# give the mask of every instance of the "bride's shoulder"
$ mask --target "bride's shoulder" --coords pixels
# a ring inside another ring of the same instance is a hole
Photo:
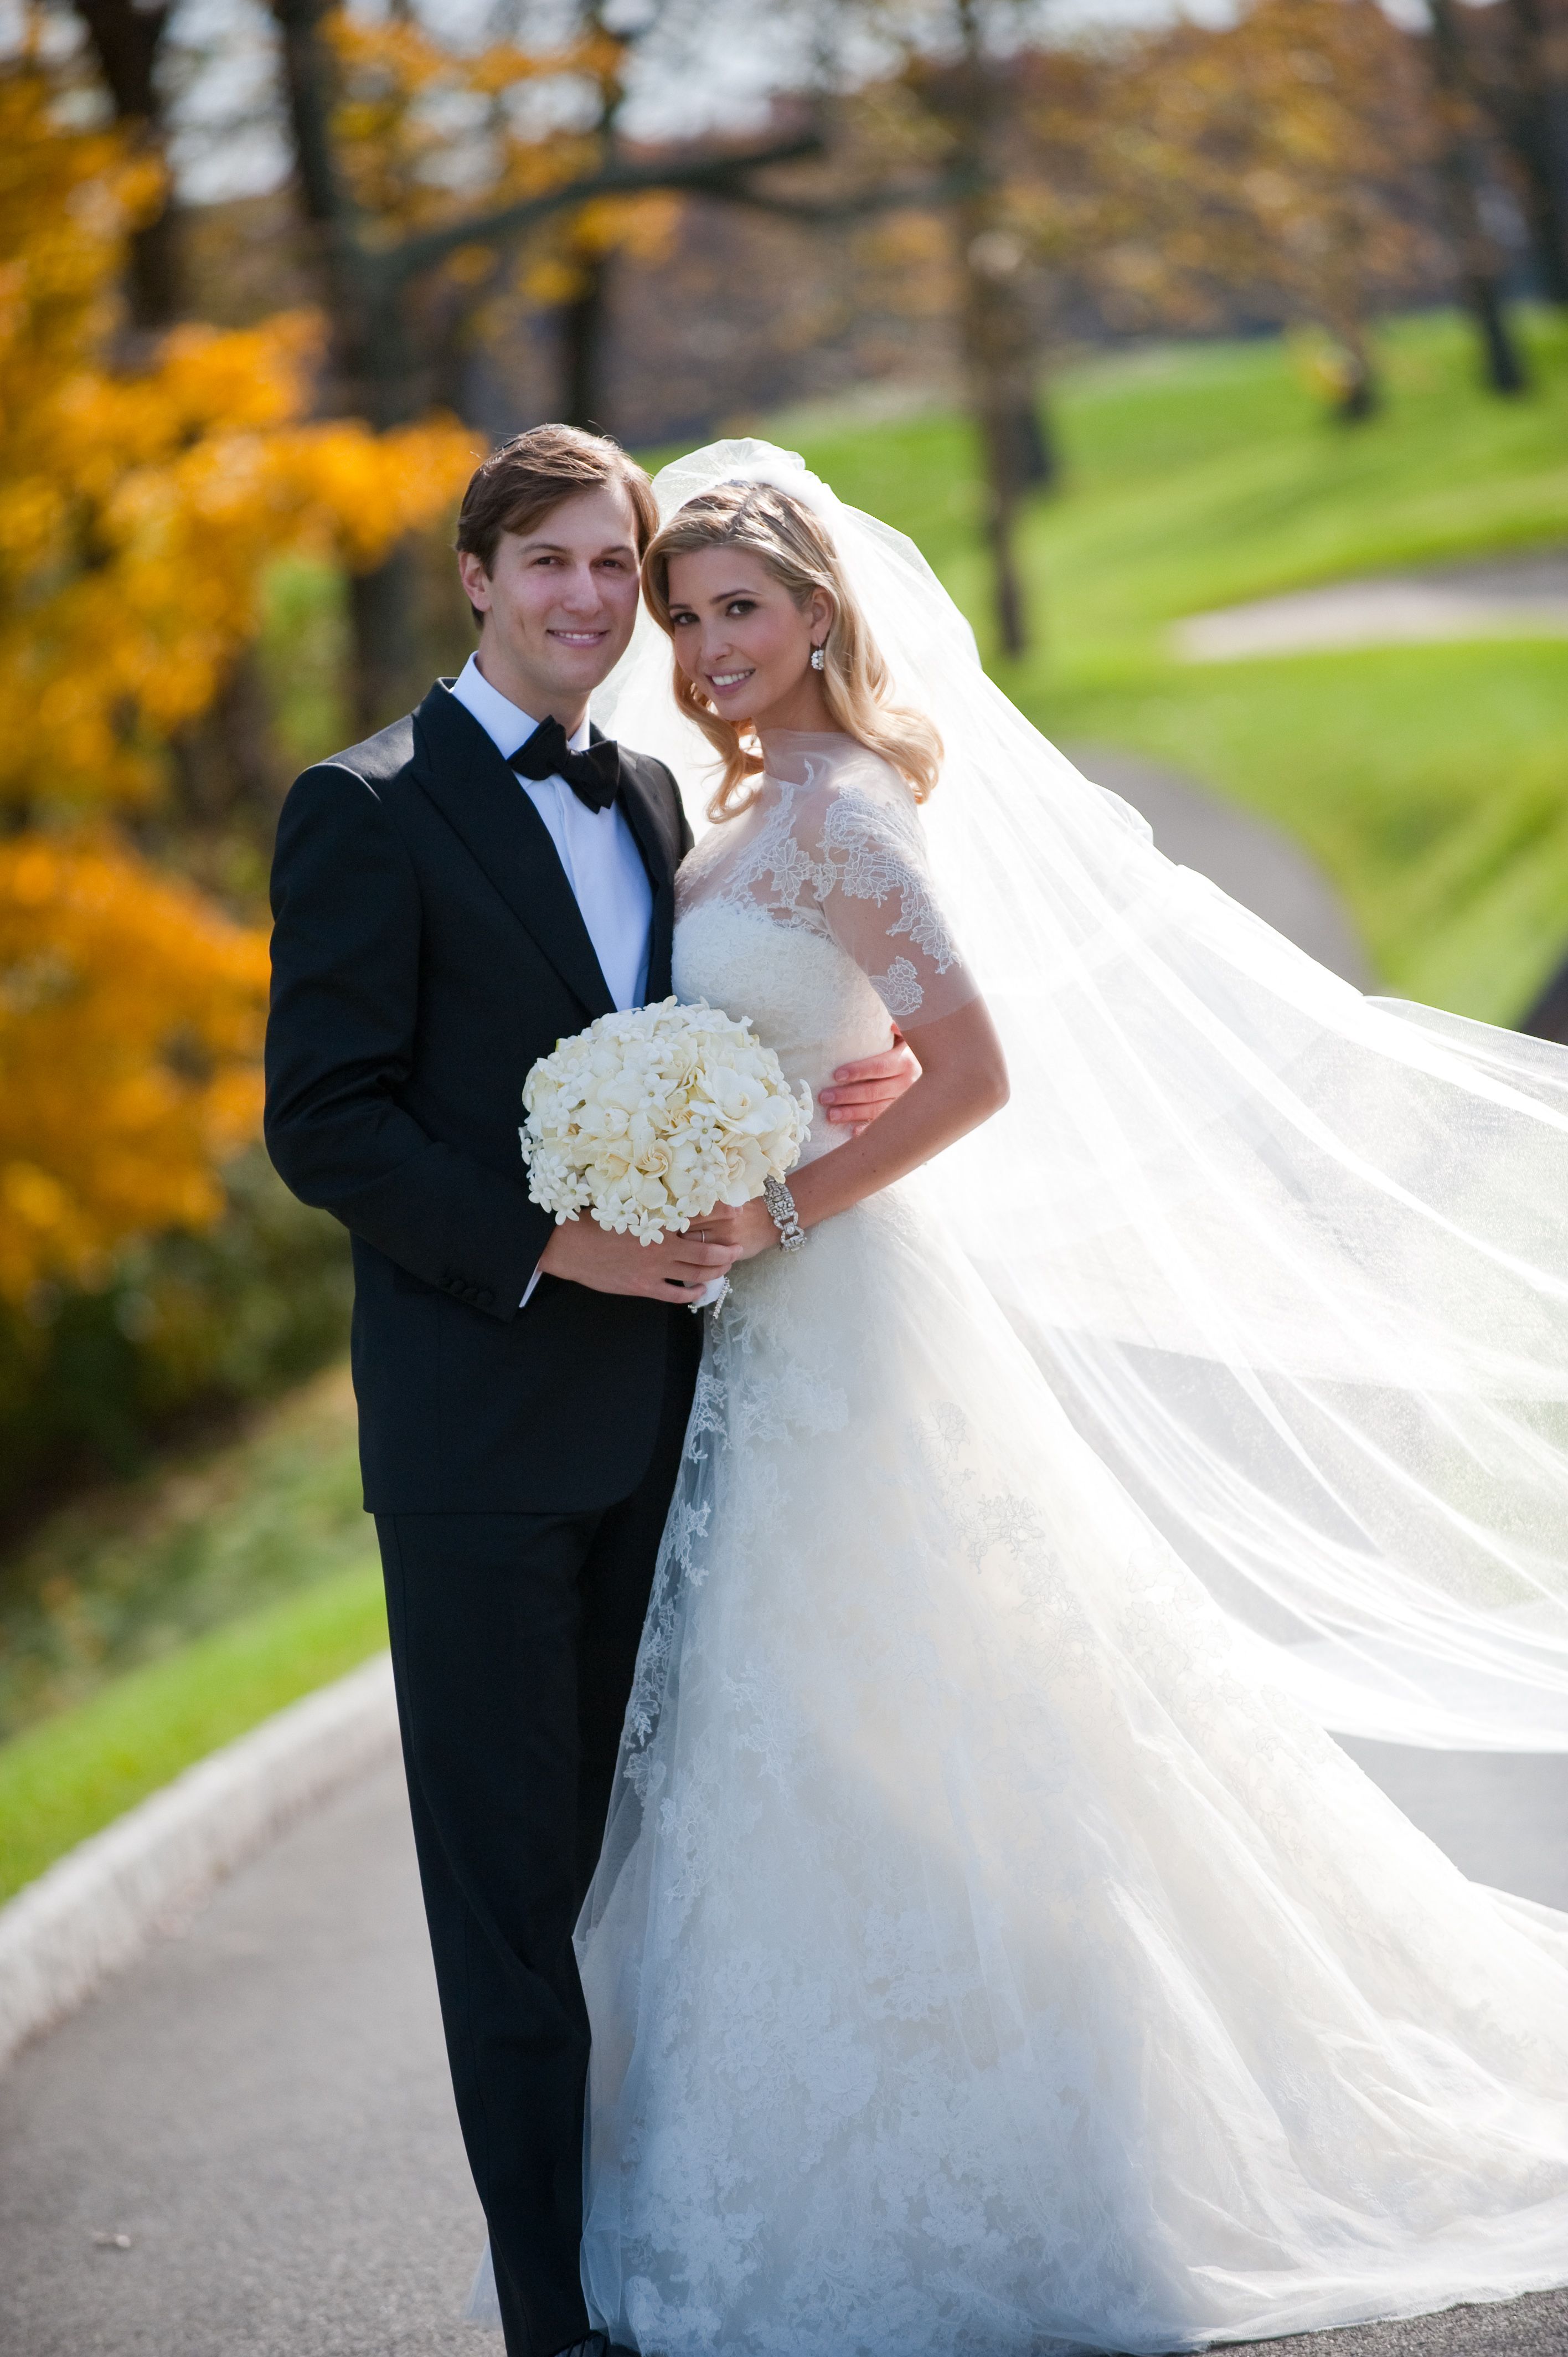
[[[916,802],[907,779],[886,757],[852,738],[839,739],[831,757],[814,765],[797,800],[800,815],[813,814],[825,825],[848,823],[856,819],[880,821],[897,828],[918,824]]]

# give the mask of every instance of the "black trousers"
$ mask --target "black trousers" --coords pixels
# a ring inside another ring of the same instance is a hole
[[[588,2330],[579,2276],[585,2103],[589,2030],[570,1936],[601,1846],[620,1734],[662,1528],[677,1470],[696,1367],[697,1318],[672,1336],[661,1423],[652,1458],[636,1491],[614,1505],[579,1513],[378,1514],[392,1654],[413,1827],[455,2093],[470,2164],[489,2224],[508,2357],[551,2357]]]

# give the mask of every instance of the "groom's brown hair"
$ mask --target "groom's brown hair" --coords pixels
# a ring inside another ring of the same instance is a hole
[[[563,500],[610,485],[624,487],[634,511],[636,549],[639,562],[660,522],[657,505],[648,474],[611,438],[559,424],[544,424],[518,435],[493,450],[470,478],[458,517],[456,549],[478,555],[489,575],[502,533],[527,533]]]

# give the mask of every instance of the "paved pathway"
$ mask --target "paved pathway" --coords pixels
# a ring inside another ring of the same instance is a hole
[[[1393,644],[1461,640],[1499,636],[1568,637],[1568,549],[1527,552],[1391,576],[1338,582],[1187,618],[1173,626],[1172,638],[1177,655],[1189,662],[1222,662]]]
[[[467,2357],[500,2345],[456,2320],[483,2234],[453,2117],[400,1774],[392,1765],[357,1784],[293,1831],[0,2079],[0,2350],[16,2357]],[[1348,1748],[1471,1876],[1568,1907],[1568,1761],[1421,1753],[1361,1743]],[[1292,845],[1146,763],[1081,754],[1089,771],[1144,808],[1164,849],[1207,872],[1341,971],[1359,973],[1359,952],[1326,887]],[[1568,2293],[1255,2347],[1261,2357],[1561,2357],[1568,2351]]]
[[[165,1939],[52,2035],[22,2052],[0,2081],[0,2344],[9,2357],[477,2357],[500,2343],[456,2320],[484,2236],[453,2114],[399,1763],[393,1762],[339,1795],[219,1890],[180,1936]]]
[[[1375,984],[1369,963],[1333,888],[1301,847],[1282,831],[1230,804],[1174,770],[1135,756],[1097,746],[1074,746],[1069,756],[1087,776],[1120,795],[1147,819],[1158,847],[1176,861],[1206,875],[1317,960],[1363,989]]]

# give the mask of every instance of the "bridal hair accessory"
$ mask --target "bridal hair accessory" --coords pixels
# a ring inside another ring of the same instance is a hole
[[[766,1206],[779,1232],[780,1250],[792,1254],[803,1246],[806,1237],[800,1224],[797,1208],[791,1191],[782,1179],[770,1177],[763,1182],[763,1195]]]
[[[602,1017],[533,1064],[523,1089],[526,1121],[519,1132],[532,1200],[563,1224],[586,1208],[599,1226],[653,1244],[710,1214],[720,1202],[736,1208],[754,1200],[796,1161],[812,1116],[811,1092],[789,1090],[776,1055],[758,1042],[748,1025],[701,1002],[686,1006],[672,996],[658,1004]]]
[[[1568,1055],[1550,1044],[1353,989],[1198,876],[1165,859],[1140,817],[1051,746],[983,672],[968,625],[915,545],[884,522],[844,505],[791,452],[741,438],[698,450],[661,471],[654,486],[663,518],[721,482],[766,482],[812,509],[835,544],[845,582],[888,668],[892,698],[926,715],[947,747],[939,784],[919,813],[947,912],[998,1024],[1011,1078],[1010,1105],[919,1176],[1111,1480],[1208,1585],[1260,1665],[1328,1727],[1363,1737],[1449,1747],[1568,1750]],[[668,642],[649,614],[595,704],[601,726],[671,764],[697,829],[718,771],[712,747],[671,697]]]
[[[810,660],[811,667],[813,671],[820,673],[825,668],[825,652],[822,646],[814,645],[811,650]]]

